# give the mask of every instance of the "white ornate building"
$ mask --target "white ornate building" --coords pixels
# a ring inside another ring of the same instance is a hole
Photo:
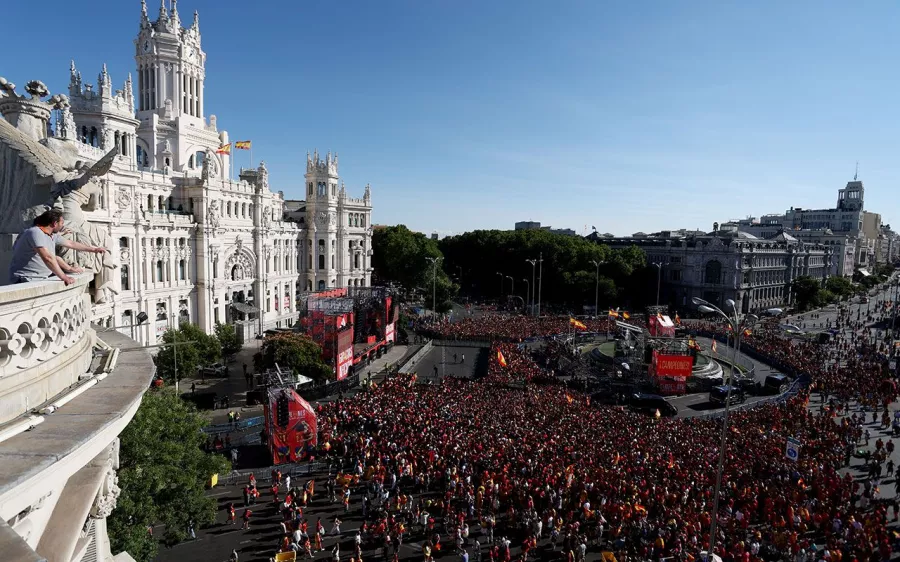
[[[210,332],[216,322],[235,322],[247,338],[269,328],[290,326],[297,317],[297,302],[305,291],[371,284],[371,195],[368,185],[362,198],[351,199],[339,177],[337,154],[307,156],[306,201],[287,201],[270,187],[265,163],[231,177],[231,155],[215,153],[220,146],[230,144],[228,132],[219,129],[215,115],[207,116],[204,97],[206,53],[202,50],[199,17],[196,11],[189,26],[183,26],[174,0],[170,11],[161,6],[156,21],[151,21],[144,1],[135,45],[136,81],[130,74],[121,89],[115,90],[105,64],[94,86],[84,82],[73,61],[69,90],[71,111],[58,110],[55,138],[79,140],[79,154],[94,161],[116,146],[119,152],[111,172],[104,178],[86,216],[108,234],[119,267],[110,286],[119,294],[93,306],[93,321],[105,326],[133,324],[140,311],[150,315],[150,325],[122,331],[149,344],[178,319],[189,320]]]

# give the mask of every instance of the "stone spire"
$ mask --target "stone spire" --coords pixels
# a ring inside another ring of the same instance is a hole
[[[180,18],[177,9],[177,0],[172,0],[172,7],[170,17],[174,27],[177,29],[180,25]]]
[[[160,8],[158,21],[157,24],[159,28],[165,26],[168,20],[168,16],[165,4],[165,0],[161,0],[161,4]]]
[[[195,9],[193,20],[192,29],[196,31],[199,31],[199,12]]]
[[[147,8],[146,0],[141,0],[141,28],[149,27],[150,23]]]
[[[81,76],[76,67],[74,60],[72,60],[70,64],[70,82],[69,86],[70,96],[74,96],[78,95],[82,93],[82,87]]]

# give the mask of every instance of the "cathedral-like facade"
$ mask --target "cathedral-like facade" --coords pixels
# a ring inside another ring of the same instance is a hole
[[[115,147],[118,152],[112,169],[100,182],[100,188],[85,209],[86,218],[106,234],[116,267],[105,273],[102,292],[95,290],[93,322],[110,327],[136,324],[139,313],[147,313],[150,322],[120,331],[151,345],[169,327],[181,321],[194,322],[209,333],[217,322],[236,324],[246,339],[270,328],[292,326],[305,293],[326,289],[371,285],[371,193],[367,185],[362,198],[349,198],[338,174],[338,155],[308,155],[304,185],[305,201],[285,200],[282,192],[271,190],[265,163],[231,177],[231,141],[213,114],[207,117],[204,95],[206,53],[202,50],[199,17],[195,11],[191,25],[183,25],[174,0],[170,10],[163,5],[153,22],[143,1],[139,33],[135,41],[136,80],[130,74],[121,89],[115,89],[105,65],[95,86],[84,82],[73,61],[69,91],[70,108],[57,111],[54,138],[77,141],[79,155],[94,161]]]

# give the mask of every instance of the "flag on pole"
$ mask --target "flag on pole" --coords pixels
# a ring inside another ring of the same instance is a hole
[[[630,315],[627,311],[623,311],[622,314],[623,319],[627,320],[630,319]]]
[[[619,316],[618,312],[612,309],[609,309],[608,316],[612,318],[616,318]]]
[[[236,141],[234,144],[235,149],[244,150],[250,150],[252,147],[252,142],[250,141]]]
[[[661,321],[663,320],[663,316],[662,316],[661,312],[657,312],[657,319]]]
[[[586,325],[574,318],[570,317],[570,321],[569,319],[570,324],[576,328],[584,330],[586,329]]]
[[[711,348],[713,352],[713,353],[717,353],[717,341],[713,339]]]
[[[500,350],[498,350],[497,354],[497,358],[500,365],[504,367],[508,366],[507,365],[505,358]]]
[[[676,312],[674,321],[676,325],[680,325],[681,324],[681,320],[677,312]]]
[[[751,334],[752,333],[750,329],[746,329],[743,331],[743,335],[746,336],[750,336]]]
[[[216,154],[220,154],[229,155],[231,154],[231,144],[225,144],[221,146],[216,150]]]

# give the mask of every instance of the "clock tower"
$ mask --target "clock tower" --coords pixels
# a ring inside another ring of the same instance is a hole
[[[201,170],[203,156],[198,156],[198,152],[215,151],[221,141],[213,116],[208,124],[205,119],[204,92],[206,54],[202,51],[198,12],[194,13],[192,25],[183,27],[178,10],[178,0],[171,0],[171,10],[166,8],[166,0],[161,0],[157,21],[150,21],[146,0],[142,0],[140,27],[135,43],[135,58],[137,66],[137,116],[141,121],[139,151],[139,166],[173,172]],[[222,161],[218,169],[227,169],[227,162]]]

